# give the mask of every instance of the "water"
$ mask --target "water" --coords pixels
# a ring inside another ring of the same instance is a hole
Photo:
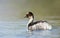
[[[20,20],[16,21],[0,21],[0,38],[60,38],[60,20],[48,20],[50,24],[51,22],[51,24],[53,27],[53,29],[51,30],[38,31],[34,31],[31,33],[27,32],[27,27],[26,26],[27,20]]]
[[[60,38],[60,0],[0,0],[0,38]],[[52,20],[46,20],[53,26],[53,29],[51,30],[39,31],[35,31],[31,33],[27,32],[27,26],[26,28],[27,20],[20,20],[25,18],[22,18],[25,16],[26,12],[30,12],[29,11],[33,12],[35,16],[35,18],[36,20],[41,19],[45,20],[45,19],[49,18],[50,19],[52,18]],[[16,17],[16,18],[15,19],[15,17]],[[57,18],[57,19],[56,20],[56,18]],[[18,19],[19,19],[19,20],[18,21]]]

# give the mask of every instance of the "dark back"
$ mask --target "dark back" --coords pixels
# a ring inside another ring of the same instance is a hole
[[[28,27],[33,26],[33,25],[38,23],[42,23],[46,22],[47,24],[47,21],[45,21],[39,20],[41,21],[31,22],[28,26]]]

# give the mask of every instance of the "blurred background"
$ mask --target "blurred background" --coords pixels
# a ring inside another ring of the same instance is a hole
[[[24,19],[25,14],[30,11],[34,13],[36,21],[37,20],[44,19],[48,19],[59,20],[60,18],[60,0],[0,0],[0,20],[10,20],[8,19],[12,20],[10,19],[14,20],[19,19]]]
[[[0,0],[0,38],[60,38],[60,0]],[[35,32],[32,34],[28,33],[27,30],[27,26],[26,28],[28,20],[24,18],[25,14],[30,11],[33,12],[35,17],[35,21],[38,20],[46,20],[50,23],[48,24],[51,24],[53,28],[51,29],[53,30],[45,31],[46,30],[42,31],[39,31]]]

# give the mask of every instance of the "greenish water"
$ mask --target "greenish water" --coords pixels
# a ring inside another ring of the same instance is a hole
[[[0,0],[0,38],[60,38],[60,0]],[[48,31],[50,30],[42,31],[35,31],[31,33],[27,32],[27,27],[26,26],[28,25],[26,25],[28,21],[28,20],[24,18],[25,14],[30,11],[33,12],[35,17],[35,21],[38,20],[46,20],[53,26],[52,30]]]

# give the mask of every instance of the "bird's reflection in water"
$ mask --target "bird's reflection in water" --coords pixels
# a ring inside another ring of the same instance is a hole
[[[50,37],[51,33],[51,31],[47,30],[41,31],[43,30],[39,31],[34,31],[28,32],[27,36],[25,37],[28,38],[46,38]]]

